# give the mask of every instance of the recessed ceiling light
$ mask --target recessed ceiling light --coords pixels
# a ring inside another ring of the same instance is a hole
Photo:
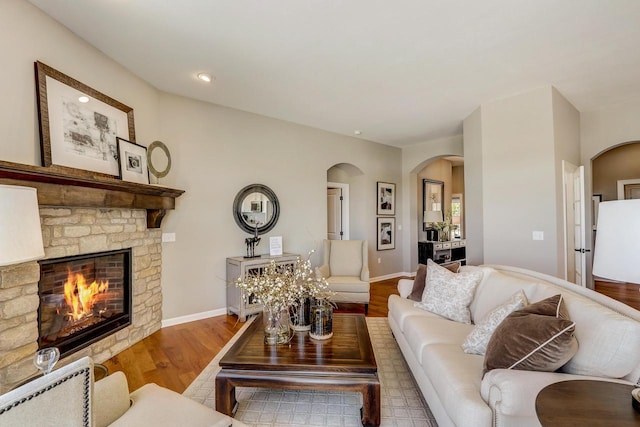
[[[199,73],[197,76],[199,80],[209,83],[212,81],[212,77],[210,74],[204,73]]]
[[[90,99],[89,98],[88,96],[83,96],[85,95],[78,97],[78,101],[82,103],[88,103]]]
[[[360,130],[354,130],[354,134],[357,135],[361,135],[362,133],[362,131]]]

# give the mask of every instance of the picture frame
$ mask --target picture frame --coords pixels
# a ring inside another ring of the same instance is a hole
[[[390,250],[395,249],[395,217],[377,217],[377,251]]]
[[[596,194],[592,195],[592,230],[595,231],[597,230],[597,224],[599,209],[599,204],[601,203],[602,199],[602,195],[600,194]]]
[[[57,166],[69,169],[76,174],[98,174],[113,177],[119,176],[119,168],[117,142],[118,137],[131,141],[135,140],[133,109],[57,70],[37,60],[35,66],[37,101],[41,147],[42,166]]]
[[[143,146],[127,140],[117,137],[116,139],[118,156],[119,178],[125,181],[143,184],[149,184],[149,175],[147,155],[147,148]]]
[[[395,215],[396,185],[393,183],[381,182],[377,182],[377,190],[376,194],[377,206],[377,215]]]

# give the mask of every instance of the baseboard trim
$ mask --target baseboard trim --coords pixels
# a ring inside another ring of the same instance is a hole
[[[161,323],[162,328],[173,326],[190,322],[204,319],[218,316],[227,314],[227,308],[222,308],[220,309],[213,310],[182,316],[176,317],[168,319],[163,319]]]
[[[398,272],[397,273],[387,274],[389,275],[380,276],[372,278],[370,278],[370,282],[372,283],[385,280],[406,276],[414,276],[415,274],[416,273]]]

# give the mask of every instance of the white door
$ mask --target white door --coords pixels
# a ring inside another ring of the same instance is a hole
[[[584,167],[579,167],[567,162],[563,161],[563,184],[565,215],[565,279],[581,286],[586,286],[586,254],[589,250],[585,248],[586,233],[585,214],[584,185]]]
[[[341,240],[343,236],[342,225],[342,190],[339,188],[327,188],[327,218],[328,240]]]
[[[573,174],[573,182],[574,198],[573,203],[574,209],[574,237],[575,275],[575,283],[584,287],[586,286],[586,252],[588,251],[585,247],[586,235],[585,212],[584,187],[584,167],[580,166]]]

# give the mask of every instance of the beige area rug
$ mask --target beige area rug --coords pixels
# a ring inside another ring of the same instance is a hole
[[[235,418],[253,427],[273,427],[290,426],[294,427],[323,426],[361,426],[360,417],[360,409],[362,405],[362,397],[360,393],[269,389],[259,388],[237,387],[236,396],[239,405]],[[377,363],[381,385],[381,427],[407,426],[438,427],[415,382],[392,335],[386,318],[366,318]],[[215,409],[215,377],[219,369],[218,362],[246,328],[250,322],[248,321],[185,391],[184,395]]]

